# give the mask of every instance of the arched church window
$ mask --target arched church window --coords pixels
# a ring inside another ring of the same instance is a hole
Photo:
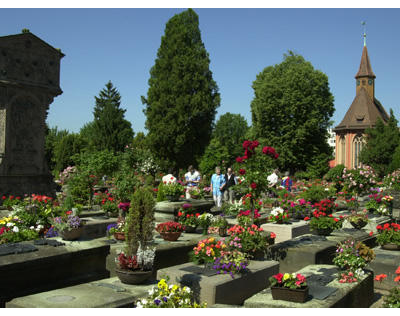
[[[340,136],[340,140],[339,143],[340,141],[341,151],[341,161],[340,163],[344,165],[345,165],[346,148],[345,139],[345,138],[343,135],[341,138]]]
[[[361,164],[360,159],[360,155],[363,145],[363,140],[361,135],[358,135],[354,137],[353,144],[353,168],[356,168],[360,166]]]

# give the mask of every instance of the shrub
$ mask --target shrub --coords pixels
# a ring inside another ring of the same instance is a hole
[[[320,185],[315,185],[314,183],[311,187],[305,190],[301,193],[300,193],[299,197],[314,204],[318,202],[328,198],[329,194],[330,194],[328,190],[327,192],[324,187]]]

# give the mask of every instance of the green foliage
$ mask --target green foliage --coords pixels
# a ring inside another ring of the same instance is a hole
[[[392,288],[389,292],[389,295],[385,296],[384,302],[382,306],[385,308],[400,308],[400,287],[394,287],[396,288]]]
[[[78,171],[67,181],[68,188],[67,195],[70,195],[74,202],[75,203],[85,204],[87,203],[91,204],[93,192],[94,185],[96,185],[98,179],[86,170],[82,171]]]
[[[21,32],[24,33],[30,33],[30,30],[26,28],[23,28]]]
[[[242,151],[242,143],[246,138],[246,134],[249,128],[246,119],[242,115],[238,114],[233,114],[228,112],[220,116],[220,117],[216,123],[212,134],[212,138],[218,140],[220,144],[226,148],[228,153],[230,157],[226,162],[228,166],[231,166],[234,162],[237,156],[241,155]]]
[[[78,155],[74,156],[74,160],[79,169],[79,170],[87,172],[100,178],[104,175],[112,176],[119,168],[120,161],[119,156],[114,154],[113,152],[106,149],[106,150],[91,152],[85,152]]]
[[[267,67],[259,74],[253,84],[255,96],[251,104],[252,118],[253,125],[252,132],[256,138],[265,137],[269,145],[275,147],[280,154],[279,165],[282,170],[290,170],[292,174],[297,170],[304,170],[304,166],[310,167],[331,155],[331,149],[327,142],[327,129],[330,124],[330,119],[334,112],[333,96],[330,91],[327,76],[320,71],[314,69],[311,63],[306,61],[302,56],[289,52],[284,58],[282,63]],[[325,167],[316,167],[315,173],[322,173]],[[315,162],[315,157],[323,157],[323,159],[318,158]]]
[[[26,229],[22,229],[17,233],[15,233],[11,231],[10,232],[6,232],[0,235],[0,244],[9,243],[15,243],[30,240],[34,240],[39,238],[38,232],[34,230]]]
[[[114,180],[115,189],[113,193],[119,200],[124,201],[129,201],[131,196],[135,191],[138,186],[139,186],[140,182],[137,176],[134,171],[126,165],[123,165],[120,170],[116,174]]]
[[[391,165],[390,163],[389,170],[392,171],[400,169],[400,144],[398,145],[393,155]]]
[[[166,186],[162,183],[160,183],[158,187],[157,196],[156,201],[159,202],[167,200],[164,188]]]
[[[79,134],[72,133],[64,136],[59,142],[57,142],[54,148],[54,161],[55,159],[54,173],[58,175],[58,173],[66,168],[66,167],[74,165],[74,156],[79,154],[84,149],[86,144],[84,139],[81,138]]]
[[[121,98],[119,93],[110,80],[102,91],[101,89],[98,97],[95,97],[96,103],[93,114],[94,114],[94,118],[93,125],[88,127],[89,143],[93,145],[96,150],[109,150],[115,152],[120,152],[131,142],[134,135],[131,125],[131,123],[124,118],[125,110],[119,107]]]
[[[340,180],[341,180],[343,172],[343,171],[345,167],[343,164],[339,164],[332,168],[325,174],[324,179],[331,182],[336,182]]]
[[[204,152],[205,148],[209,142],[216,110],[220,103],[220,98],[217,85],[212,78],[212,73],[209,68],[210,62],[209,56],[201,39],[198,16],[193,10],[189,9],[174,16],[167,22],[164,35],[157,53],[157,58],[150,72],[149,87],[146,98],[142,96],[142,101],[146,106],[144,112],[146,116],[146,121],[145,125],[148,130],[147,138],[150,149],[156,155],[157,161],[164,170],[172,166],[177,171],[180,167],[186,169],[188,165],[195,163]]]
[[[312,203],[313,204],[329,197],[329,191],[326,191],[324,187],[320,185],[316,185],[314,183],[311,187],[305,190],[301,193],[300,192],[299,198],[302,198]]]
[[[64,136],[68,135],[68,131],[66,130],[60,130],[56,127],[49,128],[47,124],[46,123],[45,142],[45,158],[47,162],[47,164],[50,170],[54,170],[57,163],[57,161],[55,158],[55,148],[56,146],[61,140]],[[60,171],[59,169],[58,172]]]
[[[144,250],[153,237],[154,223],[154,208],[155,204],[153,194],[150,189],[140,186],[132,196],[129,212],[126,218],[125,238],[126,242],[126,256],[135,255],[140,244],[141,248]]]
[[[385,125],[379,117],[374,128],[370,128],[365,131],[367,144],[363,148],[360,155],[360,160],[365,164],[372,166],[377,173],[379,177],[382,177],[394,170],[395,164],[397,164],[399,153],[396,154],[396,162],[392,164],[395,152],[400,143],[400,134],[397,126],[398,122],[395,117],[392,108],[390,111],[390,117],[388,123]]]
[[[223,166],[225,161],[229,161],[231,159],[231,155],[229,153],[227,148],[220,143],[218,139],[212,138],[210,144],[206,148],[205,152],[199,161],[199,168],[202,175],[207,175],[209,179],[215,171],[215,166],[220,166],[223,174],[225,170],[221,167]]]

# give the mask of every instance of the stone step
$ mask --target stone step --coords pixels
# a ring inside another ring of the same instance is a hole
[[[368,307],[373,303],[374,295],[373,273],[369,272],[362,277],[359,282],[351,283],[339,283],[337,275],[338,271],[337,267],[333,265],[310,265],[296,272],[306,276],[309,287],[309,296],[306,302],[302,303],[298,303],[281,300],[273,300],[270,287],[264,290],[247,299],[244,303],[244,308],[335,308],[364,308]],[[337,290],[324,298],[321,296],[318,299],[310,293],[315,293],[314,295],[321,295],[321,290],[326,290],[328,286]]]

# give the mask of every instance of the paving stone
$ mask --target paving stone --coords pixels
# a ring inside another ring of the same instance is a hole
[[[279,243],[303,235],[311,233],[309,227],[309,222],[305,221],[299,221],[295,222],[291,222],[290,224],[283,224],[267,223],[260,226],[266,231],[274,232],[276,235],[275,243]]]

